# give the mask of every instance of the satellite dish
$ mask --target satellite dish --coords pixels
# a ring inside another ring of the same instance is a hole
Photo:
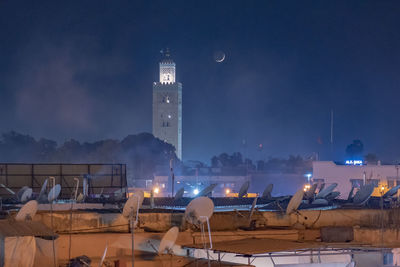
[[[352,199],[354,190],[355,187],[353,186],[352,185],[351,190],[349,193],[347,200],[350,201]]]
[[[328,200],[322,198],[320,199],[315,199],[312,203],[312,204],[319,205],[327,205],[329,204]]]
[[[45,193],[47,187],[48,181],[48,179],[44,179],[46,180],[44,181],[39,194],[37,198],[38,202],[39,201],[43,198],[43,196]]]
[[[337,183],[333,183],[327,187],[323,189],[317,194],[316,198],[324,198],[329,194],[336,188],[338,184]]]
[[[17,198],[20,202],[21,200],[21,198],[25,190],[29,188],[28,186],[23,186],[17,193]]]
[[[24,203],[30,199],[32,195],[32,189],[30,188],[28,188],[24,190],[21,196],[20,200],[23,204]]]
[[[179,189],[175,195],[175,200],[181,199],[183,197],[184,193],[184,187],[183,187]]]
[[[78,203],[83,201],[84,199],[84,195],[82,193],[78,193],[80,194],[77,196],[76,202],[78,202]]]
[[[199,196],[207,196],[212,193],[213,189],[217,186],[217,183],[213,184],[212,184],[207,187],[201,191],[198,195]]]
[[[28,202],[20,209],[15,218],[16,221],[19,221],[32,220],[37,211],[38,206],[38,202],[36,200],[32,200]]]
[[[158,251],[158,254],[162,254],[166,251],[169,253],[172,249],[175,244],[177,238],[179,233],[179,228],[175,226],[171,228],[167,231],[167,232],[163,237],[160,244]]]
[[[256,205],[258,197],[257,199],[257,197],[255,198],[254,199],[252,203],[252,206],[250,210],[249,217],[249,221],[251,221],[251,218],[254,212]]]
[[[306,199],[309,199],[313,198],[318,185],[317,183],[314,183],[311,188],[307,191],[306,190],[305,195]]]
[[[212,215],[214,211],[214,204],[210,198],[206,197],[199,197],[195,199],[194,199],[190,202],[186,208],[184,217],[189,223],[197,225],[206,222]]]
[[[273,197],[272,196],[271,194],[273,189],[273,184],[271,183],[270,185],[269,183],[262,194],[261,198],[265,198],[269,199]]]
[[[336,191],[332,192],[325,197],[325,198],[327,201],[331,201],[335,199],[340,196],[340,192],[339,191]]]
[[[123,211],[122,213],[124,217],[129,218],[139,211],[138,210],[141,208],[144,199],[144,195],[143,191],[138,191],[134,193],[129,197],[124,206]]]
[[[99,267],[102,267],[104,260],[105,259],[108,248],[108,244],[106,242],[106,246],[101,259],[99,263]]]
[[[384,198],[390,197],[396,194],[400,187],[400,185],[398,185],[392,188],[383,195],[383,199]]]
[[[375,186],[372,182],[371,184],[368,184],[361,187],[359,191],[355,194],[353,199],[353,203],[358,205],[362,205],[366,203],[372,194],[374,190]]]
[[[320,192],[324,189],[325,185],[325,183],[322,183],[320,187],[319,192]]]
[[[250,183],[249,181],[246,181],[241,187],[239,191],[238,197],[240,198],[244,197],[247,193]]]
[[[61,191],[61,186],[58,184],[57,184],[49,191],[48,198],[48,202],[52,203],[53,201],[57,199]]]
[[[286,214],[288,215],[294,212],[296,212],[299,206],[300,205],[304,195],[304,193],[303,189],[300,189],[293,195],[289,202],[286,210]]]

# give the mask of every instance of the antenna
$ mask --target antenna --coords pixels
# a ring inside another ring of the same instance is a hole
[[[297,210],[301,203],[304,195],[304,193],[303,189],[300,189],[294,194],[290,200],[286,210],[286,214],[289,215],[294,212],[297,212]]]
[[[396,194],[400,187],[400,185],[398,185],[392,188],[383,195],[383,199],[384,198],[390,197]]]
[[[375,186],[372,182],[371,184],[368,184],[361,187],[354,196],[353,201],[354,204],[359,205],[364,205],[368,200],[372,194],[374,190]]]
[[[270,199],[272,198],[271,192],[272,193],[273,188],[273,184],[271,183],[270,185],[269,183],[263,192],[261,198],[265,198]]]
[[[17,193],[16,195],[18,200],[21,201],[21,198],[25,190],[29,188],[28,186],[23,186]]]
[[[186,208],[184,217],[188,222],[192,224],[200,227],[202,240],[203,240],[204,248],[206,250],[208,261],[209,259],[209,249],[212,249],[212,244],[211,231],[209,221],[209,219],[212,215],[214,211],[214,204],[210,198],[206,197],[199,197],[194,199],[190,202]],[[204,223],[207,222],[208,231],[210,246],[209,248],[206,248]]]
[[[46,180],[44,181],[38,196],[37,199],[40,203],[44,197],[46,189],[47,189],[48,179],[44,179]]]
[[[158,254],[162,254],[165,253],[166,250],[169,255],[172,251],[172,249],[175,244],[177,238],[179,233],[179,228],[175,226],[171,228],[170,228],[163,237],[160,244],[158,251]]]
[[[212,184],[207,187],[201,191],[198,195],[199,196],[207,196],[212,193],[213,189],[217,186],[217,183],[213,183],[215,184]]]
[[[15,218],[16,221],[25,221],[32,220],[37,211],[38,206],[38,202],[36,200],[32,200],[28,202],[20,209]]]
[[[134,226],[136,226],[138,222],[138,214],[139,210],[142,205],[144,198],[144,192],[139,190],[134,193],[129,197],[124,206],[122,214],[124,217],[129,219],[130,228],[131,234],[131,242],[132,262],[132,267],[134,266]],[[136,220],[133,219],[135,212],[136,214]]]
[[[324,198],[332,192],[338,185],[337,183],[332,183],[332,184],[325,188],[320,190],[316,197],[317,198]]]
[[[32,195],[32,189],[30,188],[26,188],[23,192],[21,196],[20,202],[21,201],[23,203],[27,202],[30,199]]]
[[[250,183],[249,181],[246,181],[241,187],[239,191],[238,197],[241,198],[245,196],[246,194],[247,196],[247,193]]]
[[[184,187],[183,187],[179,189],[175,195],[175,200],[181,199],[183,197],[184,193]]]
[[[108,248],[108,243],[106,243],[105,249],[103,253],[102,257],[99,263],[99,267],[102,267],[104,260],[105,259]]]
[[[50,191],[48,195],[48,199],[49,203],[51,203],[58,198],[59,195],[61,191],[61,186],[58,184],[54,186],[53,187]]]

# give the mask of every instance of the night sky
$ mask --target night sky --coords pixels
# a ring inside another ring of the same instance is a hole
[[[253,159],[266,158],[270,156],[285,157],[291,154],[309,155],[318,151],[322,159],[330,159],[330,110],[334,109],[334,156],[336,160],[344,159],[345,146],[355,139],[362,139],[366,152],[376,153],[383,160],[400,160],[399,122],[400,94],[400,1],[140,1],[0,1],[0,132],[14,130],[37,137],[45,137],[62,142],[71,138],[83,141],[123,137],[141,132],[151,132],[152,106],[152,83],[158,79],[158,63],[161,58],[159,51],[168,46],[177,65],[177,80],[183,83],[183,156],[185,160],[196,159],[208,162],[211,156],[224,152],[240,151]],[[212,56],[218,49],[227,53],[223,63],[216,63]],[[256,148],[261,142],[264,146],[261,151]]]

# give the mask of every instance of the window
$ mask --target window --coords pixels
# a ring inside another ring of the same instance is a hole
[[[389,178],[387,182],[388,184],[389,189],[390,188],[394,187],[394,182],[396,181],[392,180],[389,180]]]
[[[367,184],[373,183],[375,187],[378,187],[380,180],[378,179],[368,179],[367,182]]]

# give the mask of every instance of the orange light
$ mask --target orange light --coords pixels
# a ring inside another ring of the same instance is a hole
[[[153,190],[154,193],[157,194],[160,192],[160,189],[157,187],[156,186]]]
[[[231,191],[228,187],[225,191],[225,194],[228,195]]]
[[[303,187],[304,192],[308,191],[309,189],[310,191],[311,185],[309,184],[304,185],[304,189]]]

